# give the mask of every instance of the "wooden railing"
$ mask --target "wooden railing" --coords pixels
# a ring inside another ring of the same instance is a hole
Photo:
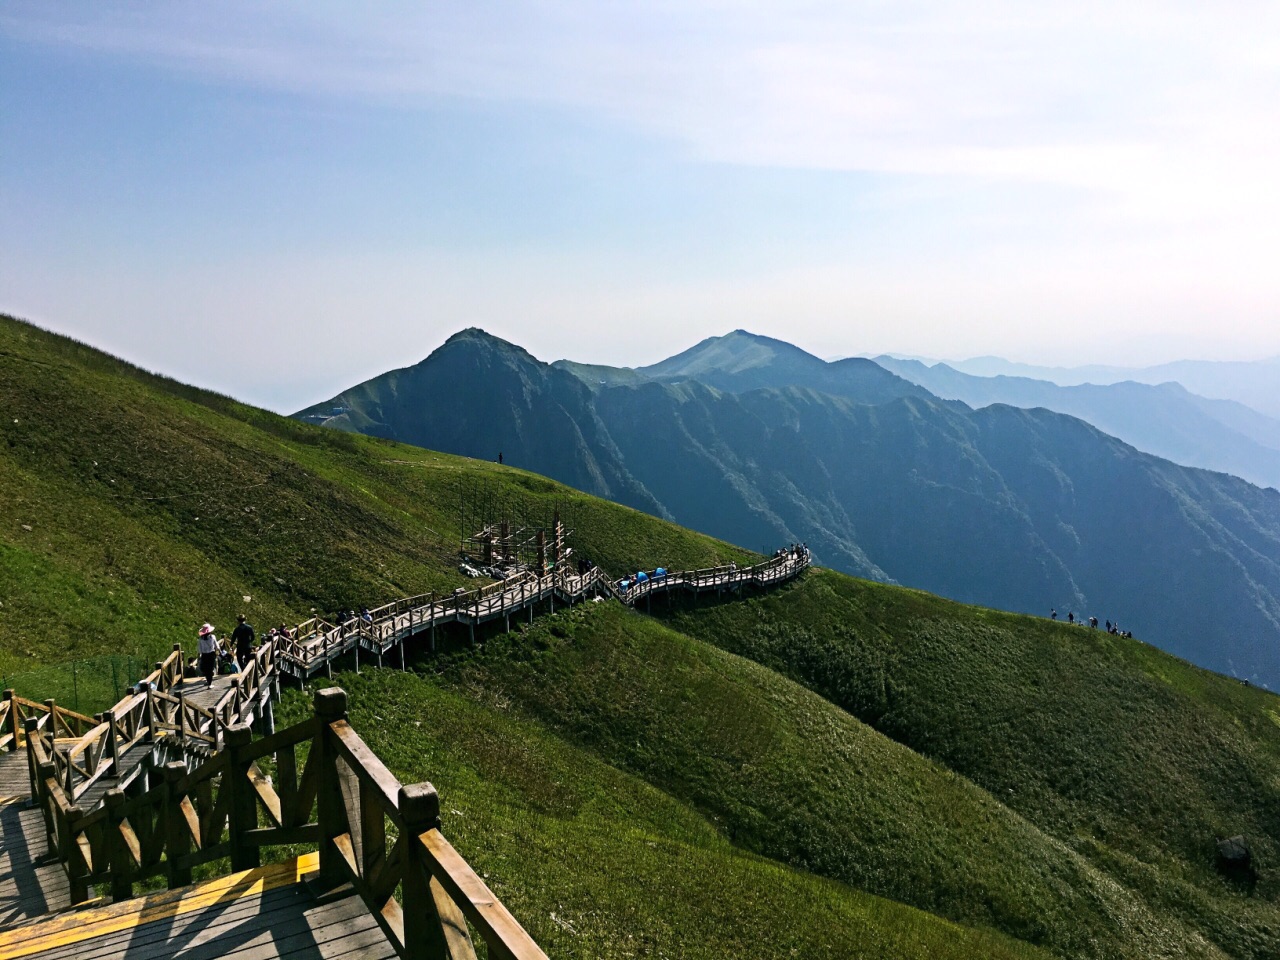
[[[580,575],[561,569],[540,577],[525,573],[469,591],[442,597],[430,594],[400,599],[337,626],[317,617],[297,625],[292,636],[281,636],[259,647],[248,665],[232,681],[212,707],[199,707],[180,696],[185,661],[179,644],[135,689],[109,710],[92,718],[59,707],[51,700],[42,705],[7,693],[0,703],[0,749],[17,749],[25,742],[29,718],[37,721],[31,728],[41,739],[67,804],[75,804],[105,778],[122,776],[122,758],[141,743],[152,744],[160,737],[172,735],[188,746],[220,747],[226,730],[260,711],[277,681],[280,667],[288,664],[295,675],[305,678],[340,655],[363,648],[374,653],[379,663],[390,646],[444,622],[469,621],[473,626],[489,618],[509,615],[547,601],[553,608],[557,594],[570,602],[603,592],[631,605],[660,591],[723,589],[750,583],[765,586],[796,576],[809,564],[807,553],[786,553],[750,567],[727,565],[666,574],[630,584],[625,590],[599,567]],[[32,785],[35,790],[35,766],[31,766]],[[403,645],[399,662],[404,665]]]
[[[261,711],[274,690],[276,647],[263,644],[241,672],[231,677],[227,690],[211,708],[201,707],[185,699],[178,688],[182,679],[183,653],[178,645],[143,681],[109,710],[91,718],[61,710],[50,701],[36,723],[24,725],[24,737],[38,739],[45,760],[50,763],[65,803],[73,805],[102,780],[122,777],[122,758],[140,744],[150,745],[169,733],[188,745],[202,743],[217,749],[227,729],[245,720],[247,713]],[[33,796],[37,791],[36,760],[29,760]],[[43,718],[53,716],[52,724]]]
[[[50,738],[57,740],[77,740],[96,725],[96,719],[59,706],[52,699],[41,703],[18,696],[11,690],[5,690],[0,701],[0,750],[13,752],[23,748],[26,742],[26,722],[29,718],[35,721],[35,729]]]
[[[604,593],[631,605],[660,591],[734,588],[746,584],[769,586],[798,576],[810,563],[806,552],[781,555],[750,567],[723,566],[671,573],[630,584],[625,591],[599,567],[580,575],[559,569],[540,578],[527,573],[469,591],[404,598],[337,625],[316,617],[259,648],[213,706],[202,707],[181,696],[184,661],[180,645],[113,708],[93,718],[6,692],[0,703],[0,750],[26,746],[33,799],[42,811],[53,847],[68,873],[74,903],[86,900],[93,885],[106,885],[115,899],[131,897],[134,885],[164,874],[171,887],[191,882],[192,868],[227,856],[236,871],[257,865],[261,846],[315,842],[320,848],[320,875],[326,882],[349,882],[357,889],[402,957],[474,957],[466,924],[480,932],[492,957],[533,958],[544,955],[438,831],[438,800],[429,784],[402,786],[345,721],[345,694],[333,688],[316,694],[316,717],[291,728],[253,743],[247,721],[266,708],[283,665],[289,664],[303,676],[349,650],[372,649],[380,659],[387,647],[438,623],[504,616],[561,598],[570,602]],[[169,737],[186,759],[156,768],[134,762],[126,780],[125,756]],[[92,788],[115,779],[98,804],[80,804]],[[258,766],[261,759],[274,771],[274,780]]]
[[[468,591],[460,590],[451,595],[424,594],[388,603],[369,612],[369,620],[357,616],[337,625],[316,618],[298,625],[291,636],[277,639],[278,663],[300,677],[307,677],[340,655],[364,649],[380,658],[390,647],[415,634],[449,622],[478,623],[490,617],[510,615],[549,600],[553,605],[556,594],[572,602],[593,594],[606,594],[630,605],[661,591],[721,589],[743,584],[770,585],[795,577],[809,565],[809,555],[802,551],[773,558],[743,569],[731,564],[689,571],[670,571],[661,577],[630,584],[626,590],[599,567],[581,575],[560,568],[542,577],[524,573]]]
[[[39,736],[29,744],[39,778],[35,801],[45,813],[51,844],[69,877],[73,903],[87,900],[94,885],[102,885],[116,901],[131,898],[136,884],[162,876],[171,888],[191,883],[194,868],[226,857],[235,872],[259,865],[263,847],[312,844],[319,848],[319,884],[352,883],[401,958],[459,958],[475,956],[468,923],[485,942],[490,957],[511,960],[544,960],[546,956],[441,833],[438,795],[430,783],[402,785],[349,725],[345,692],[333,687],[315,693],[313,717],[254,742],[249,726],[238,724],[226,728],[221,749],[193,770],[178,761],[164,765],[160,782],[132,796],[116,788],[107,792],[104,804],[89,813],[68,802]]]

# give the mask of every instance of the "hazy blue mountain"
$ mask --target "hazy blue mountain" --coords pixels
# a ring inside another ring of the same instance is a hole
[[[1006,376],[981,377],[961,372],[944,363],[930,365],[885,356],[875,358],[879,364],[942,398],[959,400],[976,409],[1000,402],[1023,408],[1041,407],[1081,418],[1137,448],[1178,463],[1230,473],[1262,486],[1280,487],[1280,422],[1235,402],[1198,397],[1174,382],[1155,385],[1126,381],[1105,385],[1085,384],[1065,387],[1045,380]]]
[[[740,392],[760,388],[802,385],[818,391],[867,403],[878,403],[906,396],[928,396],[928,391],[869,360],[857,357],[828,362],[782,341],[738,330],[724,336],[709,338],[681,353],[653,365],[636,369],[634,373],[659,381],[674,382],[692,379],[721,390]]]
[[[504,460],[554,477],[579,489],[665,517],[665,509],[629,474],[606,429],[593,412],[590,392],[579,378],[538,361],[523,349],[473,328],[459,332],[419,364],[383,374],[295,414],[298,419],[466,456],[494,461],[502,453]]]
[[[1190,660],[1274,686],[1280,685],[1280,494],[1226,475],[1180,466],[1139,451],[1072,416],[999,404],[979,410],[941,399],[889,373],[826,374],[821,390],[808,385],[757,386],[734,391],[700,382],[767,384],[802,370],[811,381],[821,360],[742,333],[706,342],[702,352],[656,368],[676,382],[652,379],[654,367],[611,375],[607,368],[590,368],[594,391],[567,369],[542,364],[521,349],[477,331],[465,331],[415,367],[380,376],[300,415],[336,426],[491,459],[502,449],[507,461],[673,518],[679,522],[758,550],[785,539],[807,541],[821,562],[848,572],[900,582],[970,602],[1044,615],[1051,608],[1110,620]],[[832,391],[865,389],[878,399],[868,403]],[[730,367],[718,374],[713,355]]]
[[[996,357],[980,357],[962,361],[947,361],[950,366],[962,372],[978,376],[1018,376],[1050,381],[1064,386],[1088,383],[1107,384],[1128,380],[1150,384],[1177,382],[1193,393],[1207,398],[1233,400],[1271,417],[1280,417],[1280,357],[1254,361],[1206,361],[1186,360],[1147,367],[1132,367],[1097,365],[1074,367],[1041,366],[1016,363]]]

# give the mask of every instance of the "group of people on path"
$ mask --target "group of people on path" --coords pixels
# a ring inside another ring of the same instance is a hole
[[[808,558],[810,554],[807,544],[803,543],[792,543],[787,547],[779,548],[774,555],[775,559],[787,559],[795,561],[799,561]]]
[[[1087,625],[1094,630],[1099,627],[1099,621],[1097,617],[1081,618],[1077,619],[1073,611],[1069,611],[1066,619],[1068,623],[1073,624]],[[1108,633],[1130,639],[1134,636],[1131,632],[1120,629],[1118,624],[1106,619],[1104,628]],[[1058,621],[1058,612],[1054,607],[1051,611],[1050,617],[1053,621]]]
[[[244,614],[238,614],[236,626],[231,633],[229,644],[234,651],[234,655],[217,638],[214,625],[206,622],[199,628],[197,638],[197,656],[188,662],[187,674],[203,676],[207,687],[211,687],[218,671],[220,658],[230,668],[242,671],[246,669],[254,654],[256,633]],[[292,633],[284,623],[277,627],[272,627],[262,638],[263,643],[272,642],[278,636],[291,637]]]

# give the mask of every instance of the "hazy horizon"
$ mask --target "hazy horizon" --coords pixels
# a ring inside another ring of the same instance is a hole
[[[167,374],[279,410],[297,409],[338,388],[422,359],[455,330],[478,325],[545,358],[631,366],[650,364],[708,337],[743,327],[823,356],[893,353],[934,357],[997,357],[1044,366],[1152,366],[1179,359],[1243,360],[1280,355],[1280,192],[1273,171],[1280,162],[1280,49],[1272,42],[1280,9],[1088,3],[1061,10],[1025,3],[813,4],[779,11],[752,4],[386,4],[356,12],[330,3],[42,3],[14,0],[0,9],[0,210],[0,308]]]

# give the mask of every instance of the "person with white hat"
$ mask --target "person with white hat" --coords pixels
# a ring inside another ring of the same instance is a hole
[[[200,664],[200,671],[206,681],[206,686],[211,688],[216,668],[218,644],[214,631],[214,627],[206,622],[198,631],[198,649]]]

